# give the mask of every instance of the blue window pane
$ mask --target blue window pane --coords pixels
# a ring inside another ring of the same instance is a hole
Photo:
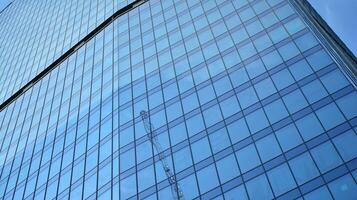
[[[277,22],[278,20],[274,13],[269,13],[265,15],[260,18],[262,23],[265,28],[267,28],[271,26]]]
[[[250,130],[253,134],[261,130],[269,125],[267,118],[266,118],[264,113],[262,109],[259,109],[246,116],[247,123],[250,129]]]
[[[218,170],[219,178],[222,184],[240,175],[240,174],[236,160],[233,154],[230,155],[216,162],[217,170]]]
[[[338,166],[342,163],[342,161],[332,144],[328,141],[318,146],[311,150],[312,155],[318,167],[322,173],[324,173]]]
[[[214,165],[210,165],[206,167],[197,172],[197,176],[200,190],[201,195],[202,194],[218,186],[219,184],[219,183],[216,171]]]
[[[235,121],[227,126],[228,132],[231,140],[233,144],[240,141],[244,139],[250,135],[250,133],[244,119],[240,119],[240,120]]]
[[[188,96],[183,99],[182,100],[182,104],[184,112],[185,113],[187,113],[195,109],[199,106],[198,97],[197,99],[197,95],[198,94],[194,93]]]
[[[295,38],[295,42],[300,50],[301,52],[302,50],[302,52],[307,50],[313,47],[318,44],[318,43],[314,36],[310,33],[307,33],[302,36],[296,39]]]
[[[236,153],[238,161],[240,168],[242,171],[242,173],[244,173],[250,170],[259,165],[260,165],[260,162],[259,157],[255,148],[254,145],[250,145],[240,150]]]
[[[146,142],[145,142],[137,146],[136,151],[137,162],[139,162],[139,163],[151,157],[152,155],[152,146],[150,142],[148,141]]]
[[[240,69],[230,73],[229,76],[234,87],[237,87],[241,85],[249,80],[248,76],[244,68],[242,68]]]
[[[223,63],[222,59],[217,59],[217,60],[213,62],[208,64],[209,74],[210,72],[211,77],[213,77],[222,72],[225,70],[225,67]]]
[[[288,33],[286,31],[284,27],[280,26],[276,28],[268,33],[270,36],[272,40],[275,44],[279,42],[287,37],[288,37]]]
[[[171,121],[183,115],[182,110],[180,102],[177,102],[173,104],[166,107],[166,112],[167,120],[170,121]]]
[[[207,70],[208,69],[204,67],[194,72],[193,73],[194,80],[196,85],[201,83],[209,79],[209,74]]]
[[[130,176],[129,177],[122,180],[121,179],[120,185],[121,193],[120,195],[121,199],[126,199],[134,195],[135,195],[136,191],[136,181],[135,174]]]
[[[326,130],[328,130],[336,126],[345,121],[345,120],[343,116],[335,104],[334,102],[323,107],[316,111],[316,113],[322,124]]]
[[[191,67],[195,67],[196,66],[204,61],[204,58],[202,52],[198,51],[198,52],[191,54],[189,54],[189,60]]]
[[[245,60],[250,57],[254,55],[255,53],[256,55],[256,51],[252,43],[250,42],[238,49],[238,51],[243,61],[244,60]]]
[[[184,192],[185,198],[186,199],[193,199],[198,195],[198,191],[196,179],[194,174],[191,175],[187,177],[182,180],[179,181],[179,183],[181,187],[183,194]],[[167,196],[164,198],[167,199]]]
[[[182,59],[182,58],[176,62],[175,65],[175,70],[177,75],[181,74],[186,71],[189,70],[189,66],[190,67],[188,63],[188,60],[185,58]]]
[[[264,65],[260,59],[258,59],[246,65],[246,69],[248,73],[250,78],[254,78],[265,72],[266,70],[264,66]]]
[[[242,106],[242,109],[244,109],[252,105],[258,101],[258,99],[253,88],[251,87],[248,88],[238,93],[237,96],[241,106]]]
[[[343,88],[348,85],[349,85],[349,83],[339,69],[337,69],[321,77],[321,80],[330,94],[335,92]]]
[[[203,114],[205,122],[207,127],[209,127],[222,120],[223,119],[221,113],[220,109],[218,105],[215,105],[203,111]]]
[[[153,185],[154,185],[155,181],[154,176],[154,169],[152,165],[143,169],[138,172],[138,188],[139,192],[144,190]]]
[[[278,90],[280,90],[294,83],[294,79],[291,75],[289,71],[286,69],[284,69],[277,73],[272,75],[272,79],[274,83]]]
[[[231,34],[235,44],[237,44],[243,41],[249,37],[246,31],[245,32],[245,28],[241,28],[237,30],[232,32],[232,34]]]
[[[281,146],[284,152],[285,152],[297,146],[302,143],[302,140],[296,128],[293,124],[291,124],[287,126],[277,131],[276,130],[276,135]]]
[[[215,94],[214,90],[212,86],[213,85],[209,85],[199,90],[198,93],[200,104],[202,105],[212,100],[216,97]]]
[[[258,51],[260,52],[269,47],[273,44],[272,43],[268,35],[266,35],[266,34],[262,36],[253,41],[254,44]]]
[[[207,46],[203,49],[201,50],[203,50],[203,54],[205,57],[205,59],[207,59],[211,58],[219,53],[218,51],[218,47],[217,47],[216,43],[213,43]]]
[[[356,179],[357,179],[357,170],[355,170],[352,172],[352,176]]]
[[[324,50],[320,50],[312,55],[307,57],[307,60],[314,70],[315,71],[317,71],[327,66],[332,63],[332,61],[330,57]]]
[[[189,76],[186,76],[178,81],[179,89],[181,94],[188,90],[194,86],[193,80],[191,75],[187,75]]]
[[[296,90],[292,92],[284,96],[283,95],[283,100],[287,108],[291,114],[296,112],[309,105],[308,104],[308,103],[304,97],[300,90]]]
[[[277,66],[283,62],[283,61],[279,53],[275,50],[271,52],[263,56],[262,55],[262,59],[267,69],[269,70]]]
[[[319,172],[312,159],[308,152],[303,154],[289,161],[289,164],[298,184],[300,185],[314,178],[319,175]]]
[[[272,199],[273,197],[273,195],[266,177],[265,175],[261,175],[247,182],[246,185],[249,197],[251,198],[249,199],[259,200]]]
[[[357,101],[357,92],[355,91],[337,100],[337,104],[343,113],[346,117],[347,119],[351,119],[357,116],[357,106],[355,106]]]
[[[211,146],[212,150],[214,154],[222,150],[231,145],[230,142],[230,140],[226,130],[226,128],[222,128],[209,135]]]
[[[229,98],[224,100],[225,101],[220,102],[220,106],[222,111],[223,117],[226,118],[240,111],[240,107],[237,100],[236,96],[233,96]]]
[[[259,99],[261,99],[261,100],[267,97],[276,92],[275,86],[270,78],[267,78],[254,85],[255,88],[257,92]]]
[[[217,37],[227,31],[227,29],[223,22],[221,20],[218,24],[217,22],[213,27],[212,25],[212,31],[215,37]]]
[[[288,113],[283,103],[280,99],[277,100],[265,106],[264,105],[264,109],[266,113],[271,124],[275,123],[284,118],[288,116]]]
[[[248,200],[247,194],[245,189],[243,185],[239,186],[235,188],[224,193],[225,200],[226,199],[233,200],[238,197],[239,197],[239,200]]]
[[[292,175],[287,165],[288,164],[283,164],[267,172],[268,177],[273,189],[275,196],[278,196],[296,187],[296,184]]]
[[[247,4],[248,4],[248,1],[246,0],[238,0],[233,2],[235,8],[237,9],[242,7]]]
[[[263,31],[263,28],[260,22],[259,21],[258,19],[257,21],[255,21],[251,23],[246,25],[246,28],[250,36],[252,36],[261,31],[262,29]]]
[[[192,151],[194,163],[197,163],[210,156],[211,156],[210,146],[209,145],[208,140],[206,137],[199,140],[200,141],[195,142],[191,145],[192,149]]]
[[[298,81],[313,73],[313,72],[311,68],[308,63],[307,63],[305,59],[303,59],[289,66],[289,68],[294,78]]]
[[[173,127],[169,129],[170,137],[171,141],[171,145],[175,145],[181,142],[187,138],[186,129],[184,123],[180,123],[180,124]]]
[[[305,195],[304,198],[307,200],[313,200],[320,199],[329,200],[333,200],[333,199],[329,191],[326,186],[324,186],[311,192]]]
[[[164,97],[165,101],[169,101],[167,100],[171,99],[179,94],[178,92],[178,88],[176,83],[174,84],[172,84],[168,86],[163,89]]]
[[[157,91],[159,92],[156,92],[150,95],[148,101],[149,99],[149,104],[151,109],[154,108],[159,105],[163,103],[163,100],[162,91]]]
[[[187,147],[186,147],[174,153],[173,156],[174,161],[175,165],[175,170],[178,172],[182,171],[182,170],[187,168],[188,167],[192,165],[191,152],[189,148]]]
[[[219,48],[220,52],[222,52],[232,47],[233,47],[233,44],[234,46],[232,39],[228,36],[226,36],[222,38],[221,37],[217,39],[217,44]]]
[[[218,196],[212,199],[213,200],[224,200],[223,196],[221,195],[219,196]]]
[[[186,120],[186,123],[188,131],[189,136],[192,136],[198,133],[204,129],[205,128],[202,116],[199,114]]]
[[[240,12],[239,11],[240,18],[241,16],[242,21],[246,21],[251,18],[255,16],[253,15],[255,15],[253,10],[249,7],[245,9]]]
[[[274,135],[272,134],[271,134],[257,141],[256,144],[259,154],[263,163],[281,154],[281,151],[278,143],[276,140]]]
[[[217,96],[220,96],[225,93],[231,90],[232,88],[230,81],[228,78],[229,77],[224,77],[219,80],[217,80],[214,82],[214,86]]]
[[[328,188],[329,187],[334,198],[336,199],[351,200],[356,199],[357,190],[357,186],[356,183],[351,176],[351,175],[348,174],[328,184]]]
[[[291,42],[279,48],[278,50],[282,57],[284,61],[286,61],[296,56],[300,53],[298,49],[294,43]]]
[[[346,162],[353,159],[357,157],[357,149],[355,145],[357,144],[357,137],[353,130],[350,130],[346,132],[334,138],[333,137],[333,142],[335,145],[338,151],[342,157],[345,162]]]
[[[288,31],[290,35],[292,35],[303,29],[306,26],[303,23],[299,18],[296,18],[292,20],[285,23],[285,25],[284,25]]]
[[[121,172],[122,172],[132,167],[133,165],[134,167],[135,161],[135,154],[134,149],[130,149],[132,150],[129,150],[121,154],[120,155]]]
[[[225,22],[229,30],[231,30],[241,24],[241,22],[237,14],[234,13],[234,14],[229,15],[227,19],[226,21],[225,19]]]
[[[305,141],[309,140],[323,132],[323,129],[315,115],[312,113],[308,115],[297,121],[296,120],[296,124],[302,136]]]
[[[276,13],[279,19],[281,20],[286,18],[294,13],[293,9],[291,8],[289,4],[287,4],[281,7],[276,10]],[[278,3],[281,1],[277,0],[279,1],[271,1],[269,2],[274,2],[274,4],[273,5]]]

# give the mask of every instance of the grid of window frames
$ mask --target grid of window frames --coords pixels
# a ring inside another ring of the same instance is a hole
[[[283,0],[256,0],[182,1],[150,1],[120,17],[4,110],[0,114],[1,131],[0,138],[0,198],[47,199],[59,198],[86,199],[166,199],[171,196],[170,186],[159,160],[159,153],[165,156],[179,183],[186,199],[233,199],[238,196],[244,199],[298,198],[311,199],[352,199],[356,193],[357,163],[356,137],[357,113],[357,91],[296,13],[288,2]],[[164,151],[156,152],[147,137],[140,116],[140,110],[149,110],[151,123],[155,126],[158,139]]]
[[[23,0],[19,1],[13,1],[9,8],[3,11],[0,16],[0,102],[3,102],[18,90],[79,41],[117,10],[132,2],[133,0],[69,0],[65,0],[57,1],[53,0],[45,2],[41,1]]]

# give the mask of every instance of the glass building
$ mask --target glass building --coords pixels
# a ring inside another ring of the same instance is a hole
[[[355,67],[346,62],[296,3],[291,0],[130,0],[80,0],[46,1],[14,0],[0,14],[0,199],[187,199],[343,199],[357,199],[357,97]]]

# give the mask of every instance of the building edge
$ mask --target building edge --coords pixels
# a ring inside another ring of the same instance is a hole
[[[343,72],[356,89],[357,87],[357,61],[356,57],[336,34],[331,28],[307,0],[289,0],[297,12],[320,41],[339,65]]]
[[[149,0],[136,0],[124,7],[118,10],[112,15],[105,20],[78,42],[48,66],[33,78],[26,84],[19,89],[3,102],[0,103],[0,112],[2,111],[19,97],[23,94],[34,85],[62,63],[66,59],[73,54],[95,36],[116,19],[121,16],[136,8],[144,3],[145,3]]]

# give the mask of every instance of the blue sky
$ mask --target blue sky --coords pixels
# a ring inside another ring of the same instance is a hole
[[[350,49],[357,57],[357,0],[308,0],[315,9],[329,25],[340,38]]]

